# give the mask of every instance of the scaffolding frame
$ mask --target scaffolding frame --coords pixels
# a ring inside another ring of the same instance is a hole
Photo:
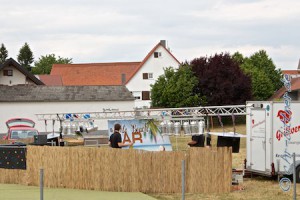
[[[246,115],[246,105],[231,105],[227,106],[220,106],[198,107],[172,108],[152,109],[138,109],[130,111],[123,111],[113,110],[100,112],[96,112],[62,113],[52,113],[36,114],[38,120],[56,120],[61,122],[64,121],[74,121],[83,122],[88,120],[111,119],[146,119],[169,120],[192,120],[199,119],[204,117],[213,116],[223,116],[242,115]],[[85,116],[87,114],[90,116],[87,120]],[[66,117],[70,115],[72,117]]]

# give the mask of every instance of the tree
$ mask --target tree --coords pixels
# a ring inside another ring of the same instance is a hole
[[[31,66],[29,66],[33,63],[34,59],[33,54],[28,44],[26,42],[23,47],[21,47],[20,51],[19,49],[19,53],[17,57],[18,61],[19,62],[21,66],[25,67],[27,70],[31,71]]]
[[[269,78],[264,72],[252,66],[253,67],[245,67],[245,63],[244,66],[244,72],[251,77],[252,93],[253,99],[259,101],[267,100],[272,94],[273,96],[274,87],[271,80]]]
[[[280,69],[277,69],[272,60],[267,54],[265,50],[260,50],[260,51],[255,53],[247,59],[246,59],[245,63],[250,62],[250,64],[261,71],[263,71],[271,81],[273,88],[272,94],[283,86],[283,84],[281,81],[282,74]]]
[[[56,58],[55,54],[47,54],[49,55],[41,56],[38,61],[35,62],[35,67],[32,68],[32,73],[35,74],[50,74],[53,64],[71,64],[72,62],[72,58],[65,58],[58,56],[58,58]]]
[[[199,106],[205,103],[205,98],[200,95],[199,93],[195,93],[194,90],[198,83],[197,78],[193,74],[190,67],[186,64],[182,64],[177,71],[170,67],[165,69],[164,70],[164,75],[161,75],[155,83],[154,85],[151,85],[151,98],[153,107],[186,107]]]
[[[238,63],[240,65],[241,65],[246,61],[244,60],[248,58],[244,58],[244,57],[241,53],[237,52],[236,52],[232,55],[232,59]]]
[[[8,52],[6,48],[2,42],[0,49],[0,64],[4,63],[6,60],[8,56]]]
[[[222,53],[209,57],[203,57],[197,58],[191,61],[192,70],[198,78],[198,83],[196,91],[200,93],[206,97],[208,105],[218,106],[223,105],[245,104],[245,101],[251,100],[251,81],[250,77],[244,74],[240,68],[237,62],[232,59],[228,53]]]
[[[255,53],[249,57],[243,57],[243,55],[238,52],[234,53],[232,57],[235,61],[239,63],[241,68],[245,74],[249,75],[251,78],[252,91],[252,95],[254,100],[267,100],[271,96],[272,96],[275,91],[282,87],[282,82],[280,81],[281,77],[281,70],[276,70],[273,61],[269,58],[265,50],[261,50]]]

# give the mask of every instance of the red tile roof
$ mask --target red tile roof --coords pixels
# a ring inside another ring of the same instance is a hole
[[[284,94],[287,91],[285,87],[284,86],[281,88],[270,97],[270,100],[280,99]],[[296,78],[292,78],[291,81],[291,89],[292,91],[299,90],[300,90],[300,77]]]
[[[142,62],[127,62],[105,63],[101,63],[79,64],[54,64],[51,71],[51,75],[60,75],[62,78],[63,85],[122,85],[122,74],[125,74],[126,78],[126,83],[128,83],[135,74],[141,69],[144,64],[159,46],[161,46],[180,64],[178,60],[173,56],[171,52],[167,49],[159,42],[147,55]]]
[[[126,78],[131,77],[135,70],[140,64],[140,62],[122,62],[118,63],[101,63],[79,64],[54,64],[51,71],[51,75],[60,75],[62,78],[63,85],[118,85],[122,85],[122,74],[125,74]]]
[[[61,86],[63,85],[61,76],[59,75],[38,75],[39,78],[45,85],[50,86]]]
[[[300,74],[300,71],[296,70],[282,70],[282,73],[285,74],[293,75],[296,74]]]

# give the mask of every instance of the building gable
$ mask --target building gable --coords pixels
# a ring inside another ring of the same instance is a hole
[[[1,65],[0,66],[0,84],[3,85],[29,85],[33,84],[36,85],[44,85],[44,84],[26,69],[19,64],[13,59],[11,58],[7,60]]]
[[[126,86],[131,92],[132,90],[133,95],[136,99],[136,107],[149,107],[151,101],[150,96],[151,84],[154,84],[157,79],[160,75],[164,74],[164,68],[170,67],[177,68],[180,64],[178,60],[174,58],[174,56],[164,46],[159,43],[159,44],[154,47],[145,58],[134,75],[126,84]]]
[[[131,80],[137,73],[145,64],[148,60],[154,57],[154,58],[161,59],[162,55],[163,57],[162,52],[163,51],[167,54],[172,58],[174,59],[173,62],[177,63],[176,65],[178,66],[180,63],[174,56],[166,47],[166,42],[165,40],[161,40],[147,55],[140,64],[139,66],[134,72],[131,77],[129,77],[126,83],[127,85]],[[166,66],[164,67],[168,67],[170,66]]]

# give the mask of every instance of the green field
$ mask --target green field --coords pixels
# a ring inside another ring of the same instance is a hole
[[[44,200],[102,200],[142,200],[140,199],[147,200],[154,200],[155,198],[149,196],[142,193],[134,192],[112,192],[92,191],[86,190],[64,189],[54,189],[44,188]],[[18,199],[26,200],[40,200],[40,191],[39,187],[31,186],[27,186],[11,184],[0,184],[0,200],[20,200]]]

